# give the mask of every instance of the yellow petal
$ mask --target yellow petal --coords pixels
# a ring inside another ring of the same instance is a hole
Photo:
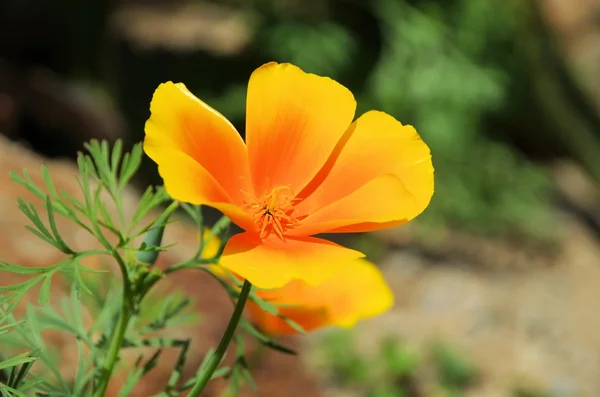
[[[351,327],[361,319],[372,317],[385,312],[393,306],[394,297],[383,276],[376,266],[365,260],[356,260],[347,264],[344,269],[317,286],[313,287],[301,281],[293,281],[280,289],[269,291],[258,291],[259,296],[272,303],[282,305],[279,309],[280,314],[302,326],[305,331],[311,331],[322,327],[334,325],[345,327]],[[251,305],[248,310],[255,323],[263,330],[275,334],[292,334],[296,331],[279,318],[266,313],[256,305]]]
[[[249,214],[235,204],[231,204],[231,199],[213,176],[209,173],[198,163],[187,155],[179,151],[166,149],[155,152],[155,160],[159,165],[158,170],[163,179],[166,190],[173,199],[197,205],[208,205],[217,209],[225,214],[235,223],[246,230],[254,230],[256,226]]]
[[[204,259],[211,259],[218,253],[221,243],[220,239],[216,236],[209,240],[208,239],[212,231],[208,228],[205,228],[202,239],[204,245],[200,256]],[[208,267],[211,272],[215,275],[221,278],[226,279],[228,275],[224,268],[218,264],[209,264]],[[198,237],[200,238],[200,233],[198,233]]]
[[[168,82],[160,85],[155,92],[150,107],[151,115],[145,126],[146,138],[143,146],[146,152],[159,166],[172,161],[164,152],[180,152],[197,162],[221,187],[234,204],[242,205],[244,197],[242,191],[250,192],[250,183],[247,151],[242,138],[226,118],[189,92],[183,84]],[[181,183],[196,184],[200,181],[191,179]]]
[[[389,209],[389,205],[396,203],[400,212],[394,211],[389,212],[390,217],[378,216],[378,219],[363,219],[362,223],[369,226],[368,230],[375,230],[377,225],[386,226],[386,222],[399,223],[413,219],[427,207],[433,194],[434,186],[434,173],[429,149],[412,126],[404,126],[390,115],[375,110],[366,113],[353,123],[327,163],[305,191],[299,194],[305,199],[296,206],[296,216],[306,215],[324,220],[325,213],[315,216],[321,210],[344,207],[343,201],[350,199],[357,205],[357,193],[363,201],[360,206],[373,207],[368,211],[376,211],[379,206]],[[373,191],[369,198],[367,186],[383,174],[395,175],[404,187],[394,192]],[[364,214],[366,209],[357,209]],[[354,231],[362,231],[356,227]]]
[[[333,324],[344,327],[352,327],[358,320],[379,315],[389,310],[394,305],[394,296],[378,268],[373,264],[365,260],[354,261],[347,269],[320,285],[318,293],[329,299],[328,307]]]
[[[202,239],[203,239],[203,248],[201,253],[201,257],[206,259],[214,257],[217,254],[220,247],[220,239],[216,236],[215,236],[209,240],[208,239],[212,231],[209,228],[205,228]]]
[[[282,241],[276,237],[262,240],[257,234],[248,232],[234,235],[226,245],[220,264],[260,288],[279,288],[294,279],[302,280],[312,285],[317,285],[342,269],[349,261],[365,256],[361,253],[338,245],[323,239],[313,238],[292,238]]]
[[[268,63],[257,69],[250,78],[247,97],[247,110],[246,139],[252,176],[257,197],[263,195],[275,187],[289,185],[293,192],[297,193],[306,186],[324,164],[339,140],[353,120],[356,104],[352,92],[333,80],[304,72],[296,66],[289,64]]]

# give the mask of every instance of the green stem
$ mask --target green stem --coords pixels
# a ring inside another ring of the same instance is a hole
[[[201,371],[195,384],[188,396],[189,397],[198,397],[216,370],[222,360],[234,334],[249,295],[252,285],[249,281],[246,280],[243,285],[236,305],[234,311],[223,336],[214,354],[210,357],[208,362]]]
[[[113,333],[112,333],[109,347],[99,380],[97,389],[95,390],[94,397],[104,397],[113,371],[117,361],[129,323],[131,317],[130,312],[130,304],[127,296],[124,295],[121,309],[117,325]]]

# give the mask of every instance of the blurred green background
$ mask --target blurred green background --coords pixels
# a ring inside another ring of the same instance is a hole
[[[33,148],[44,157],[72,157],[89,138],[124,139],[129,146],[141,139],[152,93],[159,83],[169,80],[184,82],[191,91],[225,115],[243,134],[246,84],[252,71],[266,61],[292,62],[309,72],[329,76],[347,86],[358,99],[358,115],[370,109],[380,109],[417,128],[431,148],[436,172],[436,192],[429,209],[400,235],[358,237],[351,241],[377,260],[386,257],[392,246],[423,250],[418,255],[439,257],[493,263],[499,260],[493,249],[480,256],[472,247],[501,243],[513,263],[512,251],[524,248],[542,257],[555,255],[569,233],[562,218],[564,211],[595,233],[598,228],[595,194],[583,194],[568,170],[572,170],[594,188],[600,177],[600,90],[597,86],[600,1],[489,0],[258,0],[232,1],[106,0],[84,1],[0,0],[0,132]],[[384,383],[365,377],[380,388],[358,387],[370,396],[417,395],[406,382],[418,362],[394,344],[383,351],[401,383]],[[430,361],[441,365],[441,383],[458,396],[477,371],[437,346]],[[149,160],[137,186],[161,182]],[[337,376],[339,383],[349,376],[356,383],[358,375]]]
[[[436,172],[436,194],[432,205],[418,222],[433,228],[457,227],[484,234],[545,241],[554,237],[556,227],[546,212],[551,189],[545,170],[532,160],[567,152],[591,168],[596,161],[587,145],[579,154],[577,132],[573,127],[567,140],[550,130],[563,120],[547,122],[547,109],[534,98],[544,96],[535,69],[554,62],[534,15],[532,2],[510,0],[500,3],[476,0],[404,1],[391,0],[347,1],[322,0],[202,1],[182,2],[162,1],[69,1],[55,2],[3,0],[1,8],[0,46],[5,72],[3,84],[18,97],[33,68],[46,68],[54,72],[59,84],[65,84],[63,95],[92,95],[91,101],[103,101],[113,112],[98,117],[110,118],[102,132],[109,136],[124,135],[130,144],[143,138],[143,124],[148,116],[148,106],[153,90],[165,80],[183,81],[197,95],[223,113],[243,132],[246,81],[255,67],[270,60],[293,62],[309,72],[330,76],[350,88],[358,99],[358,115],[371,108],[386,111],[405,123],[415,125],[433,151]],[[48,111],[46,107],[35,110],[26,98],[16,121],[11,119],[11,135],[26,139],[45,155],[72,156],[84,134],[66,120],[47,123],[44,117],[28,113]],[[77,114],[77,109],[64,109],[65,117],[87,117]],[[119,133],[110,123],[121,118]],[[159,182],[149,170],[148,181]]]

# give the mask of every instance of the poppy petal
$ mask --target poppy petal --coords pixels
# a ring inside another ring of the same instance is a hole
[[[213,176],[196,161],[181,151],[169,149],[163,149],[154,153],[154,160],[159,164],[158,171],[164,182],[165,189],[173,199],[196,205],[207,205],[217,209],[222,212],[243,229],[253,231],[256,227],[251,216],[245,211],[231,202],[230,198]]]
[[[206,170],[236,204],[242,204],[244,197],[242,191],[249,192],[250,180],[246,147],[240,135],[225,117],[192,94],[183,84],[168,82],[160,85],[154,93],[150,107],[151,115],[145,126],[146,135],[144,148],[149,157],[160,165],[159,158],[165,159],[161,152],[166,150],[183,152]],[[198,181],[189,180],[183,183],[193,184]]]
[[[325,326],[330,325],[329,314],[325,308],[316,309],[312,309],[301,307],[286,307],[278,309],[279,314],[301,326],[305,332],[309,332]],[[252,321],[264,332],[274,335],[293,335],[299,333],[289,325],[282,319],[263,310],[260,306],[253,302],[247,303],[247,311]]]
[[[286,233],[291,236],[303,236],[317,234],[337,230],[341,230],[346,227],[364,224],[376,225],[369,230],[377,230],[377,225],[388,227],[388,222],[404,223],[408,221],[407,214],[413,214],[417,212],[416,208],[419,204],[416,199],[406,188],[400,179],[395,175],[387,175],[379,176],[359,188],[345,197],[317,210],[303,219],[300,225]],[[359,232],[368,230],[355,230]]]
[[[279,186],[289,186],[295,194],[305,187],[325,163],[337,143],[353,120],[356,106],[352,93],[343,86],[331,79],[307,73],[292,64],[278,64],[273,62],[263,65],[252,73],[249,83],[247,97],[247,110],[246,139],[251,171],[256,194],[260,196]]]
[[[271,291],[257,291],[260,297],[274,304],[285,305],[279,308],[279,314],[299,324],[305,331],[309,331],[326,326],[335,325],[343,327],[350,327],[354,325],[361,319],[376,316],[388,310],[393,306],[394,300],[393,294],[380,271],[375,265],[365,260],[355,260],[347,264],[341,272],[337,273],[322,283],[315,287],[297,280],[291,282],[282,288]],[[259,327],[265,331],[274,334],[292,334],[297,332],[281,319],[265,312],[256,305],[249,306],[249,312],[252,318]]]
[[[434,186],[434,173],[429,149],[412,126],[404,125],[386,113],[370,110],[354,122],[322,170],[311,183],[312,191],[300,193],[304,198],[296,207],[296,216],[312,214],[321,209],[345,198],[379,176],[385,174],[394,174],[400,181],[405,189],[397,189],[397,196],[382,196],[374,194],[369,198],[365,197],[362,206],[376,207],[394,202],[400,205],[411,204],[402,208],[400,217],[388,219],[393,222],[413,219],[427,207],[433,194]]]
[[[221,265],[239,276],[248,280],[254,285],[260,288],[278,288],[295,279],[302,280],[311,285],[317,285],[342,269],[349,261],[365,256],[361,253],[322,239],[309,237],[299,238],[290,238],[283,241],[276,237],[266,239],[262,239],[255,233],[244,232],[233,236],[228,242],[220,261]]]

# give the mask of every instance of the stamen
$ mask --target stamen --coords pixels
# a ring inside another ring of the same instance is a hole
[[[260,231],[260,238],[266,238],[273,232],[281,239],[285,241],[284,233],[298,224],[298,220],[293,215],[294,207],[300,200],[295,198],[292,189],[288,186],[280,186],[275,188],[268,194],[260,199],[250,194],[243,192],[249,199],[245,202],[247,208],[252,212],[253,219]]]

